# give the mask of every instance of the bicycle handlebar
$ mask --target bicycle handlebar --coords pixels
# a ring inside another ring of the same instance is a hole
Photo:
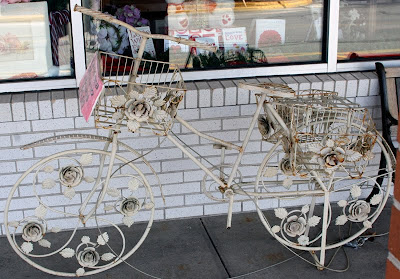
[[[132,26],[124,22],[114,18],[113,16],[105,14],[101,12],[92,10],[75,4],[74,10],[83,14],[88,15],[96,19],[99,19],[110,23],[114,23],[122,26],[143,37],[155,39],[161,39],[173,41],[186,45],[193,47],[199,48],[210,51],[214,52],[218,49],[214,46],[193,41],[187,39],[174,37],[166,35],[158,34],[151,34],[144,32],[138,30]]]

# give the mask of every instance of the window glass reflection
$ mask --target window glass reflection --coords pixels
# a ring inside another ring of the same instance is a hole
[[[35,79],[73,76],[72,42],[70,18],[69,1],[65,0],[59,1],[54,0],[44,1],[16,0],[0,0],[0,81],[5,81],[25,79]]]
[[[86,6],[106,12],[125,22],[146,32],[164,34],[215,45],[219,50],[215,53],[210,53],[201,49],[195,49],[172,42],[155,40],[146,47],[146,58],[176,63],[182,69],[197,69],[201,68],[212,69],[231,67],[239,67],[286,64],[322,61],[323,7],[323,1],[319,0],[256,1],[252,0],[167,0],[111,1],[86,1]],[[134,57],[137,51],[140,38],[130,38],[125,28],[102,22],[100,23],[85,19],[85,34],[87,49],[99,49],[108,53]]]
[[[400,35],[399,28],[400,2],[395,0],[379,0],[358,1],[350,0],[344,1],[340,1],[338,59],[340,61],[351,61],[374,60],[380,58],[398,58],[400,55]]]

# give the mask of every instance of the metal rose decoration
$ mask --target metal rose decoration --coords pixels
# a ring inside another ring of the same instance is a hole
[[[290,159],[288,156],[285,156],[281,161],[279,166],[283,174],[284,173],[286,175],[294,175],[294,173]]]
[[[283,229],[285,233],[289,236],[294,237],[301,235],[305,232],[306,228],[306,220],[302,217],[294,216],[290,216],[287,220],[287,221],[284,225]]]
[[[121,213],[125,215],[126,216],[133,216],[140,208],[140,203],[138,199],[134,197],[130,197],[123,199],[121,203],[120,208]]]
[[[79,166],[73,166],[72,165],[61,168],[59,172],[59,177],[61,184],[71,187],[77,186],[82,180],[84,175],[83,168]]]
[[[148,120],[152,115],[153,111],[152,105],[149,102],[144,99],[130,99],[125,105],[126,110],[125,111],[126,116],[131,120],[135,120],[139,122],[143,122]]]
[[[370,204],[363,200],[359,200],[355,202],[350,204],[348,209],[349,215],[347,216],[350,221],[357,222],[361,222],[366,220],[367,219],[371,209]]]
[[[329,174],[330,173],[337,169],[344,161],[345,156],[345,151],[340,147],[333,148],[327,147],[321,150],[321,157],[319,158],[319,162],[321,166],[325,167],[325,172],[326,170]]]
[[[82,251],[80,251],[77,255],[77,259],[80,265],[84,267],[92,267],[98,264],[100,257],[97,251],[92,247],[87,247]]]
[[[26,241],[36,242],[42,239],[46,231],[45,232],[45,227],[41,224],[37,222],[32,221],[30,222],[26,223],[22,230],[22,238]]]

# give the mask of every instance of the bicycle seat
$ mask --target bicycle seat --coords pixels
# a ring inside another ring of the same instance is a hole
[[[269,96],[272,97],[291,98],[295,98],[296,96],[296,92],[290,87],[286,85],[273,83],[259,83],[255,84],[249,83],[239,83],[239,88],[245,89],[253,91],[256,91],[260,93],[266,93],[268,97]]]

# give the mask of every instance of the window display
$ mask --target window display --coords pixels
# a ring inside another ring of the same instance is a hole
[[[73,75],[72,51],[71,45],[72,41],[70,34],[70,11],[65,7],[69,6],[69,1],[55,1],[5,0],[0,0],[0,81],[7,81],[17,79],[33,79],[49,77],[68,76]]]
[[[86,6],[106,12],[135,27],[145,28],[149,32],[169,35],[214,45],[218,48],[216,54],[171,42],[153,41],[146,49],[146,55],[150,58],[173,63],[184,69],[209,69],[287,64],[310,62],[322,62],[326,59],[323,54],[322,45],[323,23],[322,25],[323,4],[317,0],[260,1],[208,0],[163,0],[114,1],[87,1]],[[129,42],[129,35],[124,27],[117,27],[101,22],[92,21],[85,19],[85,34],[87,50],[96,48],[109,53],[122,54],[134,58],[138,43]]]

